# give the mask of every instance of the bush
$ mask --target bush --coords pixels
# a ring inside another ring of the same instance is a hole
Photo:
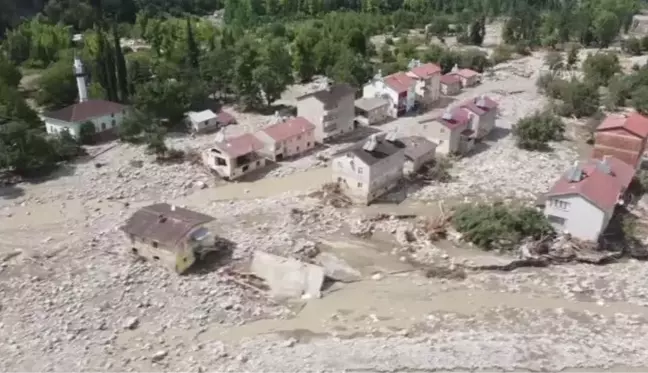
[[[621,72],[621,67],[619,59],[616,53],[610,52],[601,52],[594,54],[589,54],[583,63],[584,80],[587,82],[597,86],[607,86],[610,79],[617,73]]]
[[[80,127],[79,140],[82,144],[90,144],[94,143],[95,138],[96,130],[94,123],[87,121],[82,123]]]
[[[503,44],[499,44],[494,50],[491,56],[491,61],[492,59],[493,64],[497,64],[505,62],[511,59],[515,50],[510,46]]]
[[[523,41],[519,42],[515,45],[515,52],[520,55],[523,56],[527,56],[531,55],[531,49],[529,45],[529,43]]]
[[[638,56],[642,54],[642,44],[640,40],[635,37],[629,37],[622,42],[622,50],[626,53],[631,55]]]
[[[548,66],[551,71],[556,71],[562,69],[564,66],[563,57],[561,53],[556,51],[550,51],[545,57],[544,63]]]
[[[546,87],[545,92],[548,96],[562,101],[558,108],[559,115],[564,116],[574,116],[577,118],[586,117],[593,114],[599,109],[600,101],[599,87],[590,83],[584,83],[574,78],[569,82],[555,77]]]
[[[560,141],[564,139],[565,126],[561,118],[550,112],[536,112],[530,116],[520,119],[514,126],[513,131],[516,137],[517,147],[528,150],[547,150],[549,141]]]
[[[482,203],[480,204],[464,204],[457,209],[452,218],[452,225],[462,234],[464,239],[486,250],[504,250],[509,251],[514,250],[521,241],[528,237],[538,239],[544,236],[553,234],[553,230],[544,215],[539,211],[533,208],[508,206],[501,203],[489,204]]]

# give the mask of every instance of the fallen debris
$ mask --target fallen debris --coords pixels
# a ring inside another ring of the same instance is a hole
[[[428,278],[438,278],[454,280],[462,280],[466,279],[467,275],[465,269],[454,265],[449,266],[428,266],[425,270],[425,276]]]
[[[328,252],[321,252],[315,259],[316,263],[324,268],[324,272],[326,276],[334,280],[347,283],[358,281],[362,279],[361,273],[357,270],[351,267],[347,262]]]
[[[285,258],[259,251],[255,251],[250,268],[251,272],[264,280],[270,288],[271,295],[278,298],[317,298],[321,297],[321,289],[324,281],[325,273],[324,268],[314,265],[302,262],[289,258]]]
[[[311,197],[319,198],[324,205],[329,205],[338,208],[343,208],[351,206],[353,202],[350,198],[343,193],[338,183],[327,183],[322,186],[320,190],[315,192],[311,193]]]

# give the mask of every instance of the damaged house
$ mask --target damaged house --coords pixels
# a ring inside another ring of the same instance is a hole
[[[576,162],[552,187],[547,194],[545,203],[544,212],[551,224],[557,232],[566,232],[576,238],[589,241],[597,241],[608,225],[617,205],[624,204],[624,197],[635,174],[635,169],[630,165],[614,157],[606,156],[601,160],[593,159],[581,163]]]
[[[210,169],[217,173],[221,177],[227,180],[233,180],[249,173],[266,165],[266,160],[263,155],[264,143],[251,134],[246,134],[228,139],[227,140],[221,131],[217,136],[215,142],[211,148],[203,152],[202,156],[204,164]]]
[[[141,208],[129,218],[121,229],[129,239],[132,253],[152,261],[161,263],[165,266],[179,273],[185,272],[202,254],[215,249],[215,240],[208,229],[203,225],[215,219],[210,216],[164,203],[160,203]]]

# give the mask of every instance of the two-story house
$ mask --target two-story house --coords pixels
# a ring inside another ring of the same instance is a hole
[[[602,160],[592,159],[582,163],[576,162],[552,187],[547,194],[544,211],[549,221],[557,232],[565,232],[579,239],[591,241],[596,241],[606,228],[612,216],[617,205],[624,203],[624,196],[635,174],[635,169],[630,165],[616,158],[606,155]]]
[[[474,86],[480,83],[481,76],[478,72],[467,68],[456,70],[452,72],[461,79],[461,83],[463,88],[470,87]]]
[[[426,108],[431,106],[440,99],[440,89],[441,69],[438,65],[431,63],[421,64],[420,61],[412,61],[410,71],[406,74],[416,81],[415,91],[416,95],[416,99],[421,107]]]
[[[355,108],[355,89],[346,83],[331,85],[325,89],[316,92],[301,96],[297,98],[297,115],[304,118],[315,125],[315,141],[323,143],[338,136],[352,132],[354,130]]]
[[[470,151],[474,146],[474,131],[470,129],[474,115],[467,110],[457,106],[456,108],[447,110],[437,119],[419,122],[420,126],[418,131],[420,135],[437,144],[436,153],[441,155],[456,154],[464,154]]]
[[[344,192],[354,201],[367,204],[386,193],[397,185],[403,177],[403,169],[405,162],[405,146],[390,135],[380,134],[375,134],[370,136],[366,142],[334,158],[332,162],[332,172],[333,180],[339,184]]]
[[[466,101],[461,104],[460,107],[469,111],[473,114],[470,129],[474,131],[474,135],[476,139],[481,139],[488,135],[495,127],[495,123],[497,116],[498,103],[491,99],[485,95],[482,95]]]
[[[637,169],[640,167],[643,155],[646,150],[646,146],[648,137],[648,117],[642,115],[638,113],[627,114],[614,114],[608,115],[595,131],[594,140],[593,158],[601,159],[606,155],[613,156],[631,165]]]
[[[265,157],[273,161],[280,161],[286,158],[297,156],[312,149],[315,144],[315,136],[316,126],[303,117],[293,117],[286,120],[282,119],[256,133],[256,137],[265,145],[261,152]]]
[[[413,109],[416,101],[416,81],[404,72],[398,72],[383,78],[380,72],[369,82],[363,86],[363,97],[369,98],[374,97],[382,97],[388,99],[390,103],[388,110],[389,115],[394,118],[401,116]]]
[[[226,139],[221,131],[217,136],[216,141],[212,147],[203,152],[202,156],[204,164],[223,178],[227,180],[234,180],[266,165],[266,161],[261,152],[264,147],[264,143],[251,134],[245,134],[232,138]]]

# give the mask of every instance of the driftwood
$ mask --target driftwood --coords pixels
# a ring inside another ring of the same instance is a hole
[[[425,233],[430,241],[436,241],[447,238],[447,230],[452,216],[445,213],[442,203],[440,201],[439,206],[439,210],[440,214],[434,218],[428,219],[423,223],[422,229]]]

